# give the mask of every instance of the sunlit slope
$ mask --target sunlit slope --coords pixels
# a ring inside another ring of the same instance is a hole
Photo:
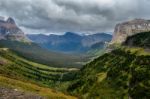
[[[31,93],[29,94],[33,93],[31,94],[35,95],[33,94],[38,95],[44,98],[41,98],[44,99],[46,98],[47,99],[76,99],[76,98],[72,96],[66,95],[60,92],[58,92],[49,88],[39,86],[39,85],[29,83],[20,81],[19,80],[15,80],[7,77],[1,76],[0,77],[0,87],[2,87],[14,89],[18,91],[23,91],[25,93]]]
[[[0,48],[0,86],[3,87],[12,87],[16,89],[17,88],[18,90],[18,88],[24,91],[30,91],[39,95],[45,96],[48,97],[56,97],[53,99],[58,99],[58,97],[62,98],[63,97],[69,99],[70,99],[70,96],[66,96],[63,94],[50,89],[48,88],[55,88],[59,83],[64,81],[68,81],[68,77],[67,74],[77,70],[73,68],[68,69],[66,68],[56,68],[40,64],[32,62],[23,58],[19,56],[14,52],[7,48]],[[39,87],[40,86],[42,87]]]
[[[62,74],[66,74],[76,69],[59,68],[47,67],[49,66],[43,65],[29,61],[16,55],[15,52],[12,51],[6,48],[1,48],[0,51],[0,67],[1,65],[0,71],[0,75],[6,76],[12,78],[18,79],[20,80],[33,82],[41,84],[47,86],[54,86],[52,85],[56,83],[55,82],[59,81],[60,78]]]

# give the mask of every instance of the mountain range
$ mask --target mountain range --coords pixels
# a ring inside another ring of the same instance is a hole
[[[93,57],[95,57],[95,55],[93,53],[88,55],[88,54],[77,55],[67,54],[66,53],[75,53],[80,52],[80,53],[85,51],[97,49],[103,49],[105,45],[105,42],[109,42],[111,39],[111,35],[102,33],[101,34],[97,34],[84,36],[79,35],[75,33],[68,32],[64,35],[48,35],[50,36],[40,34],[32,35],[26,35],[16,24],[14,19],[10,17],[0,17],[0,47],[7,48],[8,48],[14,51],[25,58],[28,59],[32,60],[32,61],[52,66],[59,67],[73,67],[80,68],[82,64],[86,63],[88,61]],[[68,61],[67,63],[64,61]],[[61,53],[64,52],[66,52],[65,53]]]
[[[98,33],[90,35],[80,35],[76,33],[71,32],[67,32],[63,35],[58,35],[50,34],[52,35],[36,34],[30,34],[26,35],[16,24],[14,19],[10,17],[0,17],[0,40],[11,40],[16,41],[31,42],[36,43],[42,47],[47,49],[51,51],[67,53],[80,53],[87,52],[93,50],[100,49],[104,49],[105,45],[106,42],[110,42],[112,38],[112,35],[104,33]]]
[[[112,38],[112,35],[104,33],[98,33],[90,35],[79,35],[76,33],[71,32],[67,32],[63,35],[56,35],[52,34],[48,35],[38,34],[34,34],[30,35],[32,34],[27,35],[29,39],[31,39],[33,42],[37,43],[43,47],[48,49],[51,50],[60,52],[64,52],[68,53],[69,52],[73,53],[86,52],[95,48],[96,49],[103,49],[105,45],[106,42],[110,42]]]

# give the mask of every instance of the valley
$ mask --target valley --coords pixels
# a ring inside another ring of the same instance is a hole
[[[0,72],[0,87],[6,87],[15,89],[29,93],[31,92],[36,95],[36,94],[40,95],[44,97],[51,98],[55,98],[68,97],[68,99],[69,99],[69,96],[63,94],[53,90],[49,89],[50,88],[56,89],[54,88],[57,86],[61,87],[60,83],[62,83],[66,83],[66,85],[68,80],[64,80],[66,76],[68,79],[67,74],[68,74],[72,72],[78,71],[78,69],[70,68],[71,69],[63,68],[58,68],[48,67],[48,66],[32,62],[18,56],[12,51],[6,48],[1,48],[0,51],[0,67],[1,65]],[[63,74],[64,74],[63,79],[60,79],[62,75]],[[63,84],[62,85],[63,88],[63,85]]]
[[[10,98],[19,99],[149,99],[150,97],[150,41],[149,20],[137,19],[121,23],[116,25],[113,37],[108,34],[102,33],[90,35],[84,35],[84,36],[69,32],[63,35],[29,35],[25,35],[23,31],[17,26],[12,18],[8,18],[7,20],[1,20],[0,23],[0,98],[5,99],[12,99]]]

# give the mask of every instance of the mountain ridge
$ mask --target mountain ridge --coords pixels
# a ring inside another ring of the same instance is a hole
[[[90,50],[92,45],[93,45],[100,42],[105,42],[103,43],[111,41],[112,36],[109,34],[104,33],[100,33],[88,35],[80,35],[76,33],[71,32],[67,32],[63,35],[53,35],[55,34],[49,35],[37,34],[27,35],[32,41],[37,43],[46,48],[50,50],[53,50],[63,52],[84,52]]]

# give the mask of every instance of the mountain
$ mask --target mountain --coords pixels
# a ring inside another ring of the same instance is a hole
[[[2,17],[0,15],[0,40],[3,40],[1,39],[5,40],[9,40],[24,41],[29,41],[29,40],[25,35],[23,31],[17,26],[13,18],[9,17],[8,18]]]
[[[73,77],[74,79],[73,84],[72,82],[68,88],[68,93],[69,91],[72,95],[76,95],[78,96],[82,99],[149,99],[150,97],[150,81],[149,83],[150,75],[150,67],[149,69],[150,63],[150,46],[149,48],[150,40],[150,32],[139,32],[139,31],[136,33],[131,33],[132,35],[131,36],[127,36],[125,41],[124,42],[124,37],[125,33],[124,35],[120,34],[119,38],[123,38],[122,42],[123,42],[120,46],[114,49],[113,50],[102,55],[90,62],[81,68],[81,70]],[[120,43],[117,39],[115,42]],[[114,34],[115,38],[116,34]],[[122,31],[124,30],[119,30]]]
[[[130,36],[137,34],[137,33],[146,32],[150,31],[150,20],[139,19],[135,19],[133,20],[117,24],[115,28],[113,38],[111,42],[112,43],[123,43],[126,39],[129,35]]]
[[[88,47],[89,47],[97,43],[101,42],[105,43],[106,42],[110,42],[112,38],[112,35],[104,33],[96,33],[98,34],[89,35],[85,36],[82,40],[82,45]]]
[[[63,35],[53,35],[55,34],[47,35],[38,34],[28,35],[28,36],[32,41],[37,43],[41,45],[41,46],[50,50],[62,52],[73,53],[87,52],[87,51],[91,50],[92,45],[93,45],[97,43],[103,42],[103,43],[111,41],[112,36],[108,34],[103,33],[99,33],[91,35],[78,35],[77,33],[67,32]],[[98,48],[101,49],[101,48],[102,47]]]

